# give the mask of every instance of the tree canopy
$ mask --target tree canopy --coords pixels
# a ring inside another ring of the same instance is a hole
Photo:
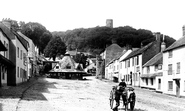
[[[66,47],[65,43],[61,40],[61,38],[57,36],[57,37],[52,38],[44,50],[44,55],[47,57],[53,58],[54,61],[56,57],[62,55],[64,55],[66,52]]]
[[[33,41],[35,45],[39,47],[39,50],[42,54],[43,52],[43,51],[46,46],[52,37],[52,34],[42,25],[38,23],[32,22],[28,22],[30,23],[23,24],[21,28],[21,32],[28,37]]]
[[[65,31],[67,32],[54,32],[53,34],[60,36],[62,39],[66,44],[69,50],[73,50],[78,49],[78,51],[84,52],[88,52],[86,51],[96,54],[98,54],[108,46],[112,44],[112,40],[116,41],[119,46],[124,47],[128,45],[134,47],[132,48],[137,47],[137,48],[141,46],[141,44],[142,42],[144,46],[145,45],[155,40],[155,38],[153,34],[150,30],[142,29],[136,29],[132,27],[128,26],[124,26],[124,27],[111,28],[107,27],[97,27],[84,29],[82,28],[71,30]],[[172,38],[168,36],[166,36],[166,40],[168,46],[172,44],[175,40]]]

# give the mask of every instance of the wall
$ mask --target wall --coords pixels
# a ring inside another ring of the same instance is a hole
[[[164,87],[163,85],[164,89],[163,92],[169,94],[176,95],[176,84],[174,79],[176,78],[180,78],[180,94],[181,96],[185,96],[185,69],[183,66],[185,66],[185,47],[181,47],[181,48],[176,49],[172,51],[173,55],[172,58],[168,58],[168,52],[163,53],[163,71],[164,83]],[[171,91],[168,90],[168,81],[173,81],[173,90]],[[172,69],[173,71],[172,75],[168,75],[168,64],[172,64]],[[180,74],[176,74],[177,68],[177,62],[180,62]]]

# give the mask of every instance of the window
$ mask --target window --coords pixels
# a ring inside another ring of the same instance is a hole
[[[180,74],[180,62],[178,62],[177,65],[177,72],[175,73]]]
[[[134,58],[132,58],[132,66],[134,66]]]
[[[169,64],[168,67],[168,75],[172,75],[172,64]]]
[[[19,47],[17,47],[17,56],[19,59]]]
[[[23,56],[22,52],[23,53],[21,49],[20,56],[21,61],[22,59],[22,54]]]
[[[136,59],[136,65],[139,65],[139,56],[137,56]]]
[[[19,67],[17,67],[17,77],[19,77]]]
[[[169,53],[169,56],[167,57],[172,58],[173,54],[172,51],[169,51],[168,55]]]
[[[158,65],[155,65],[155,71],[158,71]]]
[[[128,67],[130,67],[130,59],[126,62],[128,62]]]
[[[59,66],[56,66],[56,69],[59,69]]]
[[[150,68],[151,67],[147,66],[147,73],[150,73]]]
[[[168,81],[168,89],[169,91],[173,91],[173,81]]]
[[[120,69],[122,69],[122,61],[120,64]]]
[[[160,65],[162,64],[158,65],[158,70],[162,70],[162,65]]]

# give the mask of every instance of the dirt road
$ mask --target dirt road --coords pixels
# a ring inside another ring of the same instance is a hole
[[[19,102],[17,106],[16,111],[113,111],[110,109],[109,102],[109,97],[110,91],[113,85],[117,85],[117,83],[103,81],[99,80],[94,77],[87,77],[87,80],[66,80],[62,79],[42,78],[38,79],[38,82],[26,91],[23,97]],[[135,88],[136,96],[136,103],[135,110],[133,111],[185,111],[185,99],[181,98],[178,98],[166,95],[153,92],[145,89]],[[123,106],[119,106],[119,111],[123,111]]]

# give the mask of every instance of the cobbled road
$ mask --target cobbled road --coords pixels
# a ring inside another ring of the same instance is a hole
[[[112,86],[119,84],[108,81],[95,79],[95,78],[96,77],[92,76],[90,77],[86,77],[86,80],[69,80],[63,79],[43,78],[43,77],[38,79],[37,82],[27,89],[21,97],[21,99],[19,100],[15,98],[8,98],[10,99],[5,98],[1,98],[0,101],[9,102],[11,107],[16,107],[14,111],[113,111],[110,109],[109,102],[109,96]],[[158,93],[155,92],[147,89],[143,89],[136,87],[135,86],[136,97],[136,101],[135,110],[133,111],[185,111],[185,99]],[[6,107],[1,108],[1,111],[10,111],[8,106]],[[124,111],[122,104],[121,106],[120,104],[119,111]],[[17,104],[15,105],[11,105],[11,102],[17,102]]]

